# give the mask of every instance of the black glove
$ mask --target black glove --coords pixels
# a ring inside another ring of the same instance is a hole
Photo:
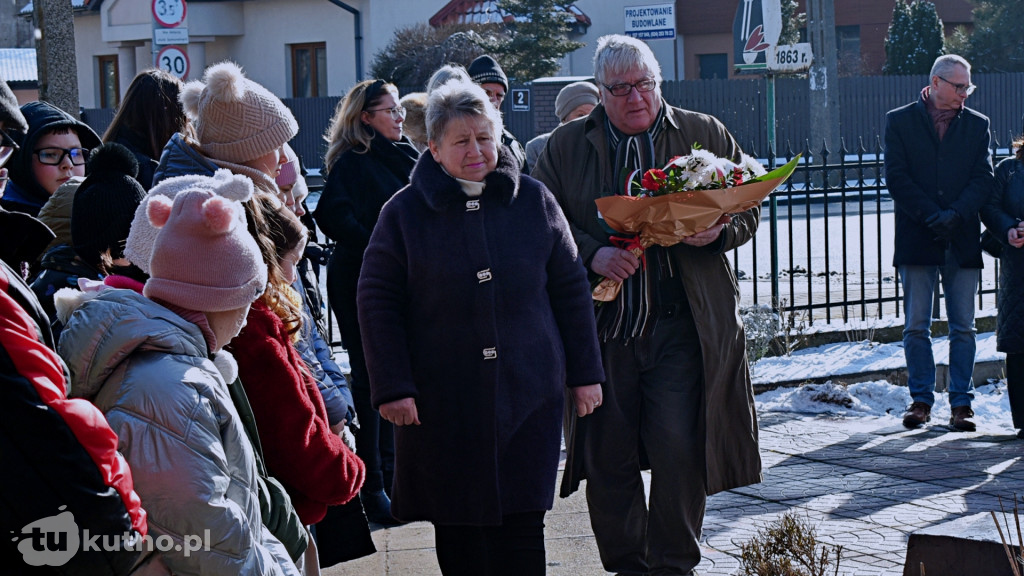
[[[308,242],[304,252],[304,257],[309,259],[314,263],[320,266],[326,266],[331,254],[331,250],[318,244],[313,242]]]
[[[929,217],[925,222],[937,237],[946,240],[951,239],[953,235],[962,223],[962,219],[957,211],[953,209],[946,209],[938,212]]]

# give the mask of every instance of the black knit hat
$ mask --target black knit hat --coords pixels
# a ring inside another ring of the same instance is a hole
[[[501,67],[494,58],[488,55],[482,55],[475,59],[470,65],[467,70],[471,78],[476,84],[493,83],[498,83],[502,85],[506,91],[509,89],[509,84],[506,76]]]
[[[71,234],[73,247],[77,255],[87,264],[98,269],[102,253],[109,250],[112,259],[123,257],[124,248],[137,208],[147,194],[136,178],[138,171],[138,161],[126,147],[116,143],[106,143],[92,151],[89,162],[89,175],[81,184],[74,198],[71,221]]]

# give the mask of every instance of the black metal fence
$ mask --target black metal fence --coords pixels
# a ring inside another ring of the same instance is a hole
[[[761,226],[754,240],[733,251],[732,260],[740,285],[743,305],[769,305],[774,309],[801,314],[808,323],[862,321],[902,314],[900,285],[892,260],[894,227],[892,202],[885,183],[883,149],[878,140],[868,145],[860,141],[856,146],[832,152],[824,148],[818,150],[819,163],[812,163],[812,151],[806,147],[798,152],[789,148],[781,158],[768,158],[769,165],[781,164],[800,153],[801,159],[797,169],[788,181],[771,195],[762,209]],[[979,309],[994,308],[998,281],[998,261],[984,254],[985,267],[981,270],[977,305]],[[1010,154],[1010,140],[993,141],[996,162]],[[940,314],[936,299],[936,317]]]

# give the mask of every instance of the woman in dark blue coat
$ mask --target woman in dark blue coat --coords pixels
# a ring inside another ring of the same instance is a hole
[[[367,476],[360,497],[369,520],[386,525],[396,524],[390,513],[390,502],[386,492],[391,490],[394,445],[392,424],[381,419],[370,404],[370,396],[356,307],[356,288],[365,250],[383,204],[397,191],[407,184],[418,153],[403,134],[404,109],[398,104],[398,88],[381,80],[366,80],[355,85],[340,102],[328,132],[329,147],[325,162],[328,172],[323,191],[313,215],[318,226],[336,246],[327,266],[327,290],[330,305],[337,318],[343,344],[348,352],[351,368],[351,388],[360,425],[355,433],[357,452],[366,464]]]
[[[998,294],[997,349],[1006,354],[1005,364],[1007,385],[1013,424],[1019,438],[1024,438],[1024,249],[1024,184],[1024,139],[1014,142],[1015,156],[1000,161],[995,170],[996,187],[987,205],[981,209],[980,215],[987,229],[1002,245],[1000,256],[1001,263]]]
[[[430,153],[420,156],[409,184],[385,205],[366,251],[358,289],[358,304],[373,403],[382,417],[396,424],[396,465],[391,512],[400,520],[434,522],[437,556],[443,574],[544,574],[543,517],[552,506],[559,455],[564,395],[568,385],[578,413],[585,416],[601,403],[602,369],[588,281],[564,215],[550,192],[539,181],[520,175],[518,163],[498,144],[502,121],[480,87],[455,80],[430,94],[426,115]]]

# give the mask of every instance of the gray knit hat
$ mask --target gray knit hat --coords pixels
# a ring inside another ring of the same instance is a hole
[[[12,129],[24,132],[28,131],[28,124],[20,109],[19,105],[13,93],[4,79],[0,76],[0,120],[4,125],[6,129]]]
[[[590,82],[582,81],[580,82],[574,82],[563,87],[556,97],[555,104],[555,112],[561,122],[565,122],[570,113],[578,107],[585,104],[590,104],[595,106],[599,104],[599,92],[596,86]]]
[[[253,160],[278,149],[298,133],[298,125],[292,113],[281,100],[262,86],[246,78],[238,64],[226,61],[211,66],[205,71],[203,81],[188,82],[181,91],[179,98],[187,115],[193,120],[201,149],[213,159],[239,164]]]

